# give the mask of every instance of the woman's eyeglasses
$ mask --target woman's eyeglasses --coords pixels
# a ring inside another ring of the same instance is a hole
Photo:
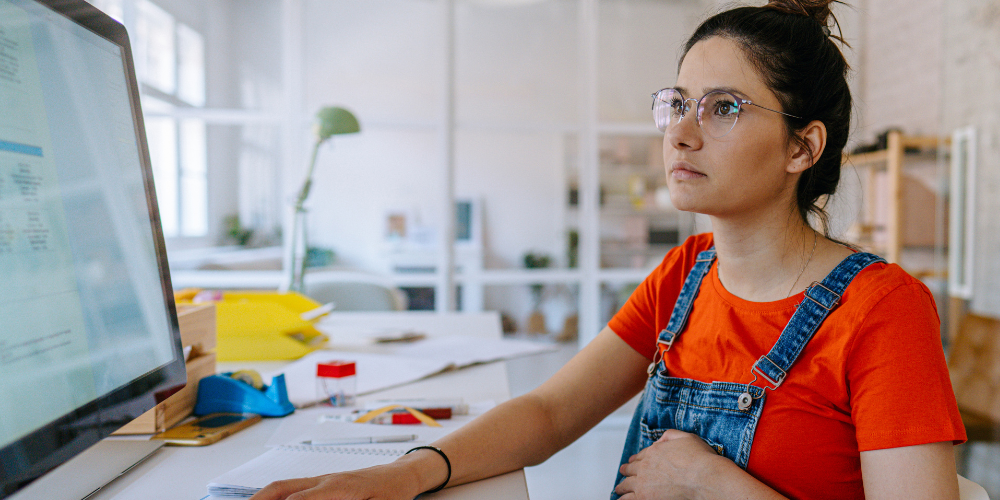
[[[706,134],[714,138],[721,138],[728,134],[734,127],[738,119],[743,105],[752,105],[773,112],[799,119],[799,117],[761,106],[750,101],[742,99],[726,91],[716,90],[707,93],[698,100],[691,98],[686,99],[679,90],[672,88],[664,88],[652,94],[653,100],[652,108],[655,122],[659,130],[665,132],[669,129],[679,124],[691,109],[693,105],[697,105],[697,121],[699,125]]]

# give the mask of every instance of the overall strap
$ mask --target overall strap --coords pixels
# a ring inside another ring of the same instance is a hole
[[[814,282],[805,290],[805,297],[770,351],[755,362],[751,370],[755,378],[759,374],[776,389],[784,380],[788,371],[796,361],[806,345],[829,314],[839,302],[844,291],[858,273],[869,265],[878,262],[886,263],[884,259],[872,254],[858,252],[844,259],[821,283]]]
[[[665,350],[669,350],[673,343],[684,329],[688,320],[694,301],[698,294],[702,283],[716,257],[714,246],[708,250],[700,252],[696,258],[695,265],[687,276],[671,314],[668,324],[659,334],[657,343],[665,345]],[[660,354],[659,346],[656,355]]]

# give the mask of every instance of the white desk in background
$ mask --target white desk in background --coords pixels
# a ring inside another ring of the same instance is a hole
[[[375,329],[406,329],[426,333],[431,336],[461,335],[494,339],[500,339],[502,335],[499,312],[441,314],[429,311],[399,312],[333,312],[320,320],[320,325],[347,326]]]
[[[93,496],[92,500],[199,500],[207,495],[207,484],[213,479],[239,466],[266,451],[265,444],[281,423],[281,418],[265,420],[207,447],[165,447]],[[511,398],[505,363],[496,362],[437,375],[433,377],[360,397],[361,402],[378,399],[423,397],[428,398],[460,397],[470,402],[489,400],[499,403]],[[460,334],[496,338],[501,336],[498,314],[439,314],[403,312],[399,313],[334,313],[327,321],[377,328],[406,328],[424,332],[431,336]],[[523,469],[508,474],[448,489],[422,498],[486,500],[529,499]],[[248,367],[269,371],[277,367],[277,363],[220,363],[219,372]]]

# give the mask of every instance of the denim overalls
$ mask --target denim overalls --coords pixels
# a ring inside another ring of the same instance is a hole
[[[862,269],[875,262],[885,262],[882,258],[868,253],[855,253],[845,259],[820,283],[814,283],[806,289],[804,298],[770,351],[749,368],[755,379],[749,384],[716,381],[711,383],[670,377],[661,363],[663,353],[669,349],[683,331],[703,279],[716,258],[715,249],[699,252],[694,267],[686,278],[666,328],[659,334],[654,361],[649,368],[650,377],[632,420],[620,463],[627,463],[630,457],[658,440],[666,429],[676,429],[698,435],[720,454],[732,460],[744,470],[747,466],[754,435],[765,401],[765,390],[752,384],[760,377],[772,391],[779,387],[808,342],[837,303],[847,286]],[[624,479],[619,471],[615,485]],[[616,500],[619,496],[612,492],[611,499]]]

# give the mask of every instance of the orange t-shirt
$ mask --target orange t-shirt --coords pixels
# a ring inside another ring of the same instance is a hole
[[[864,498],[859,452],[945,441],[964,442],[966,437],[951,385],[940,338],[940,324],[930,291],[898,266],[876,263],[860,272],[846,290],[841,301],[816,332],[778,390],[769,391],[753,441],[747,472],[789,498],[840,499]],[[687,327],[663,358],[669,375],[701,381],[752,382],[751,365],[769,351],[805,295],[801,293],[779,301],[762,303],[746,301],[724,290],[714,263],[694,302]],[[652,360],[658,334],[667,324],[675,302],[698,253],[714,245],[711,233],[694,236],[669,252],[660,266],[651,273],[609,323],[609,327],[634,349]]]

